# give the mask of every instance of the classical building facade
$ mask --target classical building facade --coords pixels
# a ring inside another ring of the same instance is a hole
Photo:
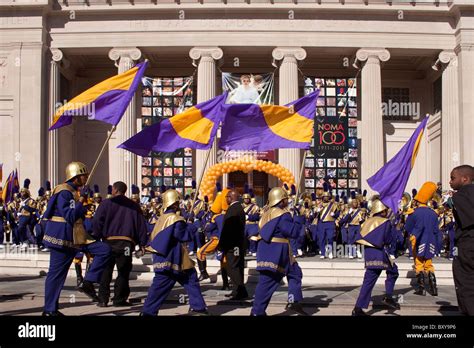
[[[4,174],[17,167],[21,178],[30,177],[34,191],[48,178],[55,184],[64,180],[63,169],[69,161],[78,160],[92,166],[110,130],[110,125],[78,118],[71,126],[48,133],[55,106],[108,77],[126,70],[145,58],[151,61],[146,76],[193,76],[197,103],[208,99],[222,92],[221,72],[275,72],[275,103],[284,104],[302,96],[304,76],[357,79],[358,187],[367,188],[366,180],[401,148],[426,113],[431,116],[408,187],[418,187],[426,180],[440,181],[448,189],[450,169],[462,163],[474,164],[474,86],[474,7],[471,0],[438,1],[308,0],[1,0],[0,7],[0,162],[4,163]],[[141,179],[141,159],[115,147],[141,129],[141,94],[137,94],[112,137],[108,151],[99,165],[93,180],[103,187],[116,180],[139,184]],[[298,176],[301,168],[302,150],[278,150],[277,161]],[[410,103],[415,108],[404,115],[390,115],[391,106],[402,102]],[[194,154],[193,174],[199,178],[206,154],[197,150]],[[212,151],[208,166],[218,161],[217,151]]]

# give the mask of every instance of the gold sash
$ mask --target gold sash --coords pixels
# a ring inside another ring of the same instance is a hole
[[[271,208],[264,212],[259,222],[259,229],[262,229],[269,221],[282,215],[288,211],[282,209],[277,207],[271,207]]]
[[[186,220],[184,218],[174,213],[168,213],[160,216],[158,220],[155,225],[150,237],[150,241],[154,240],[155,237],[163,230],[177,222]],[[186,247],[182,242],[181,244],[182,257],[181,264],[181,270],[185,270],[194,268],[195,264],[193,260],[188,256],[189,252]],[[157,253],[150,245],[146,250],[152,252]]]
[[[377,216],[376,217],[372,217],[368,219],[362,224],[360,234],[362,238],[362,239],[357,240],[356,243],[363,245],[364,245],[371,247],[375,247],[371,243],[363,239],[366,236],[380,226],[389,219]]]

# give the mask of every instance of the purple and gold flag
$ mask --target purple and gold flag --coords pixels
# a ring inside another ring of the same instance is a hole
[[[12,173],[10,173],[7,178],[7,180],[6,180],[2,190],[2,199],[5,205],[6,203],[7,205],[7,200],[9,200],[9,195],[12,176]]]
[[[148,127],[144,129],[117,147],[119,147],[141,156],[147,156],[151,151],[164,152],[173,152],[178,149],[187,147],[195,149],[207,149],[211,147],[223,114],[222,107],[227,97],[227,92],[204,102],[200,103],[179,114]]]
[[[425,117],[408,141],[393,158],[389,161],[372,176],[367,181],[368,185],[375,191],[379,193],[381,201],[394,212],[398,212],[398,205],[404,192],[419,149],[424,130],[428,121],[429,117]]]
[[[308,149],[314,132],[314,118],[316,111],[316,102],[319,94],[319,90],[316,91],[292,102],[284,106],[272,105],[242,104],[228,104],[224,105],[225,113],[219,147],[228,150],[247,150],[264,151],[282,148],[297,148]]]
[[[121,119],[132,98],[134,95],[149,62],[145,61],[123,73],[112,77],[94,86],[80,94],[58,109],[54,115],[53,122],[49,130],[53,130],[71,124],[73,116],[86,116],[90,119],[101,121],[113,125],[117,125]]]

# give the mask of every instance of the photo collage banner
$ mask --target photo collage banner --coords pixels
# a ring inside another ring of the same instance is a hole
[[[194,105],[193,81],[192,77],[143,77],[142,82],[142,127],[144,128],[180,113]],[[163,184],[169,188],[174,186],[181,194],[186,194],[190,193],[192,189],[193,171],[193,152],[191,148],[185,148],[171,153],[151,152],[149,157],[143,157],[141,170],[142,176],[141,184],[143,189],[147,188],[157,191]]]
[[[227,104],[236,104],[253,103],[261,105],[264,104],[274,104],[274,73],[246,73],[242,74],[238,73],[228,73],[222,72],[222,85],[223,91],[228,91],[229,95],[226,101]],[[271,151],[258,152],[255,159],[274,161],[276,160],[276,154],[275,149]],[[225,157],[229,160],[238,158],[239,156],[233,158]]]
[[[357,101],[357,88],[356,79],[346,78],[329,78],[305,77],[304,95],[311,93],[320,85],[320,93],[317,103],[317,114],[315,118],[315,124],[314,135],[310,150],[307,151],[304,166],[305,188],[306,192],[315,192],[315,188],[322,188],[325,181],[329,184],[334,194],[341,194],[344,190],[347,195],[350,190],[355,190],[359,188],[358,150],[357,139],[357,118],[358,114]]]

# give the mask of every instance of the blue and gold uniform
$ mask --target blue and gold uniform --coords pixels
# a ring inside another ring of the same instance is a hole
[[[256,255],[257,247],[258,223],[261,214],[260,209],[257,204],[251,202],[252,196],[250,189],[248,193],[244,193],[242,197],[243,199],[243,207],[246,219],[245,226],[245,234],[249,242],[248,252],[251,254]]]
[[[4,244],[4,237],[5,237],[4,233],[6,232],[7,218],[7,213],[5,205],[3,204],[3,200],[1,196],[0,197],[0,248],[2,248],[4,247],[3,242]]]
[[[24,187],[20,190],[20,194],[21,200],[18,212],[18,238],[19,238],[18,242],[22,244],[22,248],[27,246],[27,242],[32,240],[33,235],[34,227],[37,221],[36,218],[36,212],[37,212],[35,200],[30,195],[29,189],[30,179],[25,179],[24,183]]]
[[[438,253],[438,237],[439,233],[438,216],[432,209],[427,206],[427,202],[432,198],[437,189],[437,185],[432,182],[426,182],[414,198],[417,203],[417,206],[412,214],[407,217],[405,228],[410,235],[413,255],[415,263],[415,268],[417,280],[417,286],[415,294],[422,295],[426,295],[425,286],[425,277],[427,276],[429,281],[431,294],[437,297],[437,289],[434,266],[431,259]]]
[[[198,266],[201,273],[199,280],[201,281],[209,278],[206,268],[206,256],[210,254],[215,253],[220,262],[223,285],[222,290],[227,290],[229,287],[229,283],[225,263],[225,259],[217,249],[223,228],[224,219],[225,213],[228,207],[225,197],[229,189],[225,189],[222,191],[218,191],[217,195],[210,209],[212,215],[204,227],[204,232],[208,240],[197,252],[197,256]]]
[[[87,168],[81,162],[71,162],[66,169],[66,177],[68,181],[55,187],[43,218],[48,220],[43,241],[44,245],[50,249],[50,262],[48,274],[45,283],[45,305],[43,315],[62,315],[58,311],[59,297],[73,259],[78,251],[89,252],[94,255],[94,259],[79,290],[93,299],[98,299],[92,283],[99,283],[102,272],[109,259],[110,247],[106,244],[95,240],[86,233],[82,220],[86,213],[86,208],[81,202],[77,192],[78,188],[75,183],[84,182],[88,174]]]
[[[359,206],[359,202],[354,196],[350,203],[351,207],[343,217],[340,221],[340,225],[346,227],[346,229],[341,231],[343,234],[343,241],[348,245],[349,249],[349,258],[354,258],[356,255],[356,248],[355,244],[356,238],[360,230],[361,226],[365,219],[366,212],[365,209]]]
[[[335,236],[336,228],[335,222],[338,216],[339,212],[336,202],[330,201],[331,195],[329,191],[325,191],[322,196],[323,200],[322,206],[318,212],[319,214],[317,228],[317,234],[319,246],[321,253],[321,258],[329,257],[331,259],[333,258],[333,254],[332,249]]]
[[[389,256],[391,247],[395,241],[390,220],[386,218],[387,208],[380,200],[377,199],[372,202],[371,216],[365,221],[356,237],[356,243],[360,244],[364,246],[365,272],[364,278],[356,304],[352,314],[353,316],[367,315],[362,309],[367,308],[370,302],[372,291],[383,269],[386,271],[387,277],[385,284],[385,288],[386,294],[382,302],[395,309],[399,309],[399,305],[392,298],[395,283],[399,275],[398,268],[391,257]]]
[[[288,201],[288,194],[281,188],[277,187],[272,189],[269,194],[269,209],[265,211],[259,223],[260,233],[261,238],[258,244],[257,253],[257,270],[260,274],[256,290],[251,314],[258,316],[264,315],[267,307],[273,294],[278,287],[283,277],[288,275],[289,273],[294,276],[291,280],[296,289],[289,289],[289,294],[294,302],[298,301],[302,295],[298,289],[298,280],[300,285],[302,274],[298,277],[298,267],[292,254],[289,239],[298,237],[302,227],[304,218],[300,216],[293,218],[288,210],[284,209]]]
[[[34,234],[36,239],[36,243],[39,248],[43,249],[43,238],[45,229],[46,221],[43,217],[44,213],[46,210],[48,202],[48,198],[45,194],[45,191],[43,187],[41,187],[38,192],[38,196],[36,204],[37,206],[37,211],[36,213],[38,218],[38,222],[35,226],[34,230],[35,232]]]
[[[203,313],[207,313],[206,305],[202,296],[196,271],[194,267],[194,263],[189,257],[188,252],[183,243],[188,242],[192,237],[192,233],[196,232],[196,227],[192,224],[187,224],[183,218],[175,213],[179,208],[179,193],[175,190],[168,190],[163,195],[163,205],[164,213],[158,220],[150,237],[150,241],[147,250],[153,253],[153,266],[155,274],[144,305],[142,315],[148,315],[155,316],[171,291],[176,282],[180,283],[188,293],[191,312]]]

